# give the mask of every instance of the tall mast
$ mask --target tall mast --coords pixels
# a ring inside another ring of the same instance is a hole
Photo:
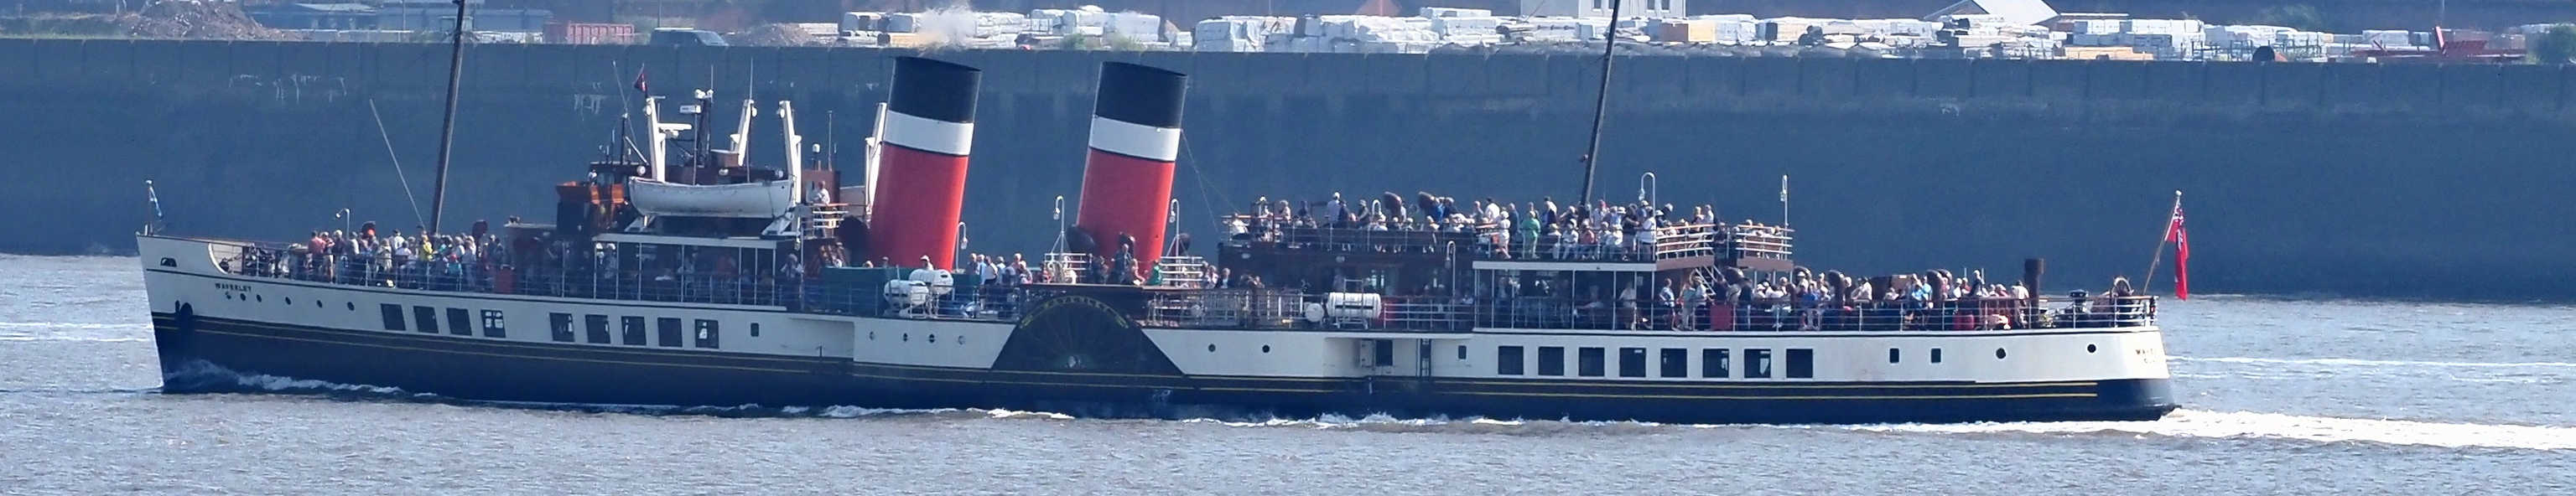
[[[1583,157],[1584,167],[1584,179],[1580,205],[1591,203],[1600,150],[1602,131],[1606,114],[1607,94],[1611,81],[1612,65],[1621,8],[1627,0],[1612,0],[1609,22],[1604,35],[1605,47],[1601,65],[1601,81],[1596,96],[1596,104],[1588,151]]]
[[[451,41],[451,63],[450,78],[446,90],[446,98],[433,195],[433,202],[430,220],[429,233],[439,233],[443,217],[444,191],[450,166],[452,146],[461,76],[468,4],[468,0],[454,0],[457,10]]]

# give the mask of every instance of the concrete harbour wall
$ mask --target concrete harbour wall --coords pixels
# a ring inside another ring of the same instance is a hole
[[[2560,161],[2575,154],[2571,75],[2564,67],[1638,57],[1619,59],[1599,195],[1630,199],[1640,172],[1657,172],[1664,202],[1716,204],[1729,218],[1778,218],[1778,176],[1792,175],[1791,217],[1807,264],[1865,272],[1986,267],[2007,278],[2023,256],[2051,257],[2053,287],[2098,286],[2111,274],[2143,272],[2173,189],[2188,190],[2199,291],[2495,298],[2576,298],[2576,263],[2558,254],[2576,241],[2563,192],[2576,178]],[[447,55],[442,45],[39,40],[0,40],[0,134],[12,138],[16,177],[0,186],[0,251],[49,253],[130,251],[130,233],[148,217],[140,182],[155,179],[175,226],[187,233],[266,238],[337,226],[335,208],[408,229],[412,216],[369,109],[379,109],[418,202],[426,204]],[[1598,61],[1590,57],[968,51],[932,54],[987,70],[966,218],[976,251],[1041,251],[1052,237],[1051,198],[1077,192],[1092,80],[1100,60],[1126,60],[1193,74],[1178,194],[1188,232],[1211,233],[1213,212],[1269,197],[1429,191],[1461,198],[1574,198]],[[844,164],[854,164],[895,52],[804,48],[694,48],[492,45],[471,49],[450,198],[451,219],[549,216],[547,184],[573,178],[606,140],[640,66],[657,94],[677,95],[714,77],[721,101],[738,100],[747,78],[761,100],[796,99],[810,142],[822,140],[828,110]],[[754,161],[776,159],[775,122],[765,118],[755,129]],[[718,120],[729,124],[734,104],[719,104]]]

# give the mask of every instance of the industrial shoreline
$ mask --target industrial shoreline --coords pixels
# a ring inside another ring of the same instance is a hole
[[[1823,265],[1895,272],[1958,259],[1999,271],[2026,256],[2050,257],[2052,287],[2090,287],[2115,275],[2142,276],[2173,189],[2190,192],[2197,292],[2494,300],[2576,300],[2576,264],[2534,247],[2568,246],[2576,236],[2549,220],[2570,213],[2550,189],[2576,180],[2554,161],[2570,155],[2572,75],[2559,67],[1681,57],[1630,57],[1619,60],[1601,176],[1605,196],[1626,197],[1639,173],[1656,172],[1665,202],[1715,203],[1728,218],[1778,218],[1778,177],[1791,176],[1790,224],[1815,246],[1806,257]],[[425,180],[444,56],[436,45],[225,42],[0,40],[0,67],[25,76],[0,82],[0,110],[25,117],[0,124],[38,171],[0,188],[0,210],[41,213],[0,220],[0,251],[19,253],[128,253],[128,235],[149,216],[140,183],[155,180],[177,231],[222,236],[283,236],[342,223],[319,213],[349,207],[358,219],[404,224],[411,215],[369,108],[376,106],[416,189]],[[1044,215],[1055,197],[1075,195],[1091,65],[1116,59],[1185,70],[1199,77],[1187,104],[1194,121],[1176,187],[1185,231],[1214,233],[1213,215],[1261,197],[1311,198],[1383,191],[1575,196],[1539,186],[1578,178],[1579,130],[1597,74],[1578,56],[1033,52],[974,50],[929,54],[989,69],[966,217],[976,252],[1042,252],[1055,230]],[[499,45],[475,48],[454,182],[488,185],[449,200],[465,219],[539,210],[547,199],[526,194],[597,154],[561,144],[604,142],[639,67],[663,90],[700,85],[712,72],[718,91],[736,96],[748,77],[759,99],[796,99],[809,119],[837,113],[837,124],[807,123],[816,140],[842,143],[841,163],[854,163],[867,109],[883,97],[887,61],[902,50]],[[191,220],[261,218],[236,225]]]

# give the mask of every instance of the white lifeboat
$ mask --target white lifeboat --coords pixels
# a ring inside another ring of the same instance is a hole
[[[643,214],[655,216],[771,219],[785,215],[795,206],[793,181],[779,180],[717,185],[687,185],[637,177],[628,179],[628,197],[632,205]]]

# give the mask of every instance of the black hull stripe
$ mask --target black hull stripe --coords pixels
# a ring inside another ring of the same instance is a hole
[[[959,158],[971,158],[971,155],[963,155],[929,150],[888,141],[880,144],[885,146],[889,146],[909,151],[938,156],[942,157]]]
[[[1584,384],[1480,384],[1387,377],[1353,380],[1277,379],[1014,372],[853,364],[840,359],[810,358],[803,368],[716,356],[681,364],[673,357],[612,357],[576,346],[491,347],[468,338],[387,335],[378,331],[298,332],[292,327],[200,318],[192,330],[181,330],[166,319],[155,330],[169,392],[226,391],[227,378],[198,383],[176,373],[197,360],[239,371],[397,388],[468,400],[697,405],[855,405],[900,408],[994,408],[1033,409],[1103,417],[1310,416],[1322,413],[1467,416],[1706,423],[1751,422],[1775,423],[2153,419],[2174,408],[2166,379],[1990,385],[1984,389],[1904,390],[1885,388],[1742,390],[1612,390]]]
[[[1143,157],[1111,151],[1096,147],[1092,147],[1088,149],[1093,152],[1140,161],[1159,164],[1169,165],[1176,164],[1177,161]]]

